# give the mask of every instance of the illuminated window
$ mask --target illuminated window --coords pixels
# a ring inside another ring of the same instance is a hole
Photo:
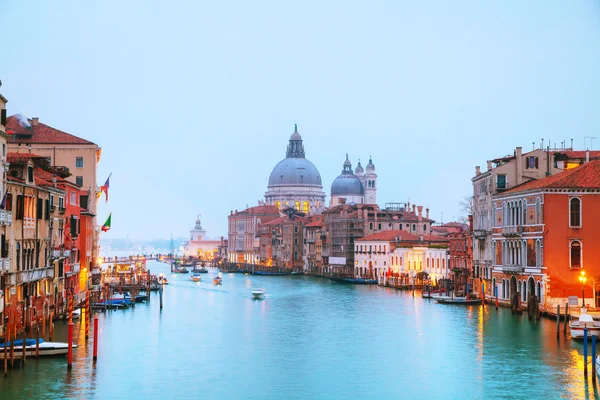
[[[298,201],[296,201],[296,210],[299,211],[300,211],[300,202]]]
[[[306,200],[303,204],[303,211],[304,213],[308,213],[309,211],[309,204]]]
[[[276,204],[275,203],[277,209],[279,210],[281,207],[281,202],[279,201],[277,201]]]

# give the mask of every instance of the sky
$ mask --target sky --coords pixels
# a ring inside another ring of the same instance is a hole
[[[460,217],[459,201],[472,193],[471,179],[478,164],[485,170],[486,160],[513,153],[516,146],[529,150],[543,138],[553,143],[573,139],[575,148],[584,149],[584,137],[598,136],[591,146],[600,149],[600,2],[551,0],[461,1],[216,1],[34,1],[0,0],[2,47],[0,54],[0,91],[8,100],[8,115],[19,113],[96,143],[104,149],[98,171],[100,185],[112,171],[109,203],[99,202],[99,224],[112,212],[112,228],[106,235],[115,238],[153,239],[188,235],[198,213],[210,237],[227,236],[227,215],[263,200],[270,171],[284,156],[295,122],[303,138],[307,158],[318,167],[328,197],[332,180],[341,173],[346,152],[355,167],[359,158],[364,166],[371,155],[378,175],[378,203],[409,201],[429,208],[432,219],[448,221]]]

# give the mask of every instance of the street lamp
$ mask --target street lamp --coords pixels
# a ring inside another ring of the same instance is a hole
[[[586,276],[585,275],[585,271],[582,270],[579,277],[579,281],[581,282],[582,286],[582,308],[585,308],[585,303],[584,290],[584,286],[587,280]]]

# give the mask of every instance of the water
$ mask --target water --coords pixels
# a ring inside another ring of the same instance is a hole
[[[82,325],[75,323],[76,341],[83,345],[76,350],[72,374],[67,374],[66,358],[28,360],[25,368],[10,371],[7,379],[0,378],[0,399],[66,398],[133,399],[205,398],[210,399],[379,399],[428,397],[433,398],[584,398],[597,396],[598,388],[583,376],[583,345],[562,337],[557,341],[555,321],[531,322],[504,309],[442,305],[392,289],[334,284],[326,280],[301,276],[277,277],[257,277],[224,273],[222,287],[211,284],[214,273],[203,274],[201,283],[193,283],[187,275],[171,275],[167,265],[149,262],[152,273],[165,272],[171,283],[164,290],[164,308],[160,313],[158,294],[153,294],[151,304],[139,304],[134,309],[114,311],[99,315],[101,331],[97,367],[92,366],[92,340],[85,346]],[[252,287],[264,287],[268,292],[265,300],[253,300],[250,294]],[[56,322],[56,340],[66,341],[66,323]]]

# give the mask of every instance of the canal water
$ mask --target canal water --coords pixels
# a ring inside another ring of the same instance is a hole
[[[526,316],[515,316],[505,309],[443,305],[393,289],[332,283],[324,279],[301,276],[265,277],[224,274],[222,287],[211,284],[215,273],[203,274],[202,282],[193,283],[188,275],[170,274],[168,265],[148,262],[152,273],[165,273],[170,281],[164,292],[164,308],[160,312],[158,294],[153,294],[150,304],[138,304],[135,308],[99,314],[100,334],[98,363],[92,366],[92,340],[85,344],[82,325],[75,323],[76,339],[80,346],[75,352],[73,371],[67,374],[66,358],[28,360],[25,367],[9,371],[8,379],[0,379],[0,399],[70,398],[85,399],[360,399],[425,398],[440,399],[471,398],[585,398],[597,396],[599,388],[583,376],[583,345],[562,337],[557,340],[555,323],[548,320],[529,322]],[[252,300],[252,287],[264,287],[267,293],[265,300]],[[66,341],[66,323],[56,322],[57,340]]]

